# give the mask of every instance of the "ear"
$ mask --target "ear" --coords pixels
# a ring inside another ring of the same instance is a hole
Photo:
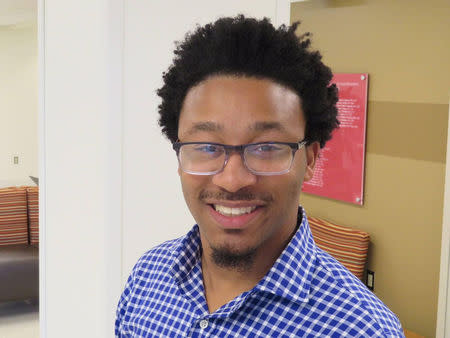
[[[320,146],[319,142],[313,142],[313,143],[307,146],[306,146],[305,150],[306,158],[306,166],[304,178],[304,181],[308,181],[313,178],[314,170],[319,154],[320,150]]]

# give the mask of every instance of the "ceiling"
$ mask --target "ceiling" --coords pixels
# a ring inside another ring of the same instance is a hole
[[[37,16],[37,0],[0,0],[0,26],[4,26],[15,25],[36,20]]]

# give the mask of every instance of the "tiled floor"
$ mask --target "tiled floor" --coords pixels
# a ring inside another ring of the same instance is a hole
[[[39,305],[26,301],[21,302],[16,302],[0,303],[0,338],[39,338]]]

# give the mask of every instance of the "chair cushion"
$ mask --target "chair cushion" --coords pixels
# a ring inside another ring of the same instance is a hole
[[[318,247],[332,255],[336,259],[357,277],[361,280],[363,280],[370,238],[369,234],[366,232],[335,224],[319,218],[313,217],[308,217],[310,227],[314,240]]]
[[[29,224],[30,240],[30,244],[39,244],[39,202],[38,198],[39,192],[39,187],[29,187],[26,189],[27,193],[28,216]]]
[[[0,302],[19,301],[17,300],[33,299],[37,300],[39,297],[39,250],[36,246],[24,245],[8,245],[6,246],[0,246]]]
[[[28,229],[27,212],[26,189],[25,187],[12,187],[8,188],[4,188],[0,189],[0,246],[16,244],[28,244]]]

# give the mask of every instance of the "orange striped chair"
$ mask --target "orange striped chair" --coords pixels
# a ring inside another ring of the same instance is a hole
[[[27,206],[29,225],[30,244],[39,244],[39,208],[38,201],[39,189],[36,185],[31,187],[27,187],[26,191],[27,195]]]
[[[27,208],[26,187],[12,187],[10,188],[4,188],[0,189],[0,246],[4,246],[18,244],[28,244],[28,231]]]
[[[27,200],[27,187],[22,187],[0,188],[0,302],[18,301],[28,299],[37,300],[39,297],[39,250],[38,245],[30,245],[29,230],[29,218],[34,218],[36,234],[38,225],[36,222],[37,218],[33,214],[33,210],[28,215]],[[38,213],[37,200],[37,195],[35,202],[31,196],[30,203],[35,205],[34,213]],[[37,237],[31,233],[31,241],[36,241]]]
[[[316,217],[308,217],[310,227],[314,240],[318,247],[332,255],[335,258],[357,277],[363,281],[370,237],[368,233],[348,227],[335,224]]]

